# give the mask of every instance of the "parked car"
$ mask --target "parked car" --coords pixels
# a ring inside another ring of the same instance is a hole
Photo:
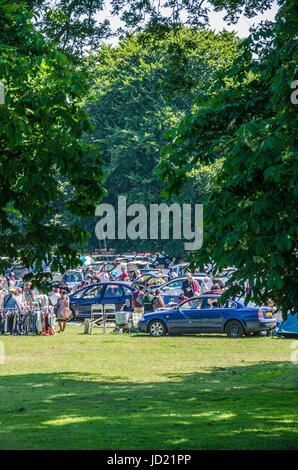
[[[222,306],[219,294],[207,294],[198,297],[194,297],[173,308],[169,309],[163,308],[151,313],[144,314],[139,321],[138,326],[140,332],[148,333],[152,336],[158,337],[173,333],[185,334],[196,333],[226,333],[228,337],[236,338],[260,331],[267,331],[276,327],[276,320],[270,307],[246,307],[241,303],[235,300],[229,299]]]
[[[150,286],[155,286],[159,287],[166,283],[168,279],[168,275],[164,273],[148,272],[149,273],[142,274],[131,284],[135,291],[135,289],[139,288],[139,286],[145,286],[150,288]]]
[[[104,282],[90,285],[76,292],[69,295],[70,303],[70,308],[72,312],[72,319],[85,318],[90,318],[93,310],[95,319],[96,318],[101,315],[104,310],[107,313],[112,313],[119,310],[127,300],[132,300],[133,289],[128,283],[120,282]]]
[[[172,280],[162,285],[162,286],[158,285],[154,285],[150,286],[150,290],[153,291],[157,288],[159,288],[160,292],[160,294],[162,297],[165,304],[169,304],[167,303],[172,302],[178,303],[180,293],[181,294],[183,294],[183,291],[182,286],[183,282],[186,278],[186,276],[181,277],[172,279]],[[193,278],[198,281],[199,285],[201,285],[202,281],[205,277],[193,275]]]
[[[61,281],[61,282],[66,284],[69,289],[75,289],[81,285],[81,283],[84,279],[83,273],[81,271],[77,270],[69,270],[62,276]]]
[[[159,265],[163,265],[163,266],[167,267],[170,262],[172,261],[173,257],[168,255],[164,256],[165,255],[160,255],[151,263],[151,267],[155,268],[156,267]]]

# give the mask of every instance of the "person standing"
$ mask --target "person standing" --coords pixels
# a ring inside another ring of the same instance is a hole
[[[58,333],[66,331],[65,330],[66,324],[66,320],[64,316],[64,314],[65,308],[69,310],[69,299],[67,295],[66,296],[66,291],[62,290],[60,292],[60,297],[57,302],[56,307],[58,307],[57,313],[57,317],[58,323],[60,329],[59,329]]]
[[[22,288],[18,286],[17,291],[16,299],[22,310],[25,309],[26,305],[26,302],[24,297]]]
[[[28,283],[24,284],[23,293],[25,301],[27,305],[27,306],[32,307],[34,300],[34,296],[33,292],[31,288],[32,284],[31,282],[26,282]]]
[[[201,295],[204,294],[209,291],[208,282],[209,282],[209,278],[207,277],[206,276],[203,280],[202,284],[201,282],[200,293]]]
[[[13,280],[7,275],[6,278],[4,285],[7,291],[8,290],[11,288],[14,288],[15,284]]]
[[[200,285],[198,281],[196,279],[192,278],[193,280],[194,293],[195,295],[199,295],[200,293]]]
[[[133,292],[132,298],[132,302],[133,308],[135,313],[143,313],[144,311],[144,295],[143,288],[141,285],[137,290]]]
[[[172,266],[169,270],[168,279],[171,280],[177,277],[177,274],[174,272]]]
[[[101,282],[105,282],[109,281],[109,277],[108,273],[107,273],[105,268],[102,268],[101,273],[100,271],[99,277]]]
[[[152,306],[154,311],[160,308],[166,307],[160,295],[160,290],[158,289],[156,289],[155,294],[152,300]]]
[[[185,280],[183,281],[182,285],[182,289],[185,296],[189,298],[194,296],[194,285],[192,277],[190,273],[191,272],[187,272],[187,276]]]
[[[8,293],[5,296],[3,300],[3,303],[2,308],[12,310],[21,310],[21,307],[16,297],[17,292],[15,288],[13,287],[12,287],[8,289]]]
[[[147,313],[152,311],[152,297],[149,289],[146,289],[145,294],[143,301],[144,305],[144,313]]]
[[[124,282],[127,277],[129,277],[127,271],[126,271],[124,266],[122,266],[121,269],[122,273],[120,278],[120,282]]]
[[[135,270],[135,271],[132,276],[132,280],[134,281],[135,280],[139,277],[141,276],[141,272],[139,270]],[[140,281],[142,279],[141,277]]]

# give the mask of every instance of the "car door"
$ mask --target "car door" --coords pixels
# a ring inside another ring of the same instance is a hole
[[[215,332],[221,332],[224,319],[226,312],[225,307],[220,304],[220,298],[211,297],[209,298],[205,298],[202,305],[201,312],[201,328],[202,332],[210,333]]]
[[[186,302],[180,305],[178,309],[181,315],[177,322],[176,327],[180,332],[185,333],[199,333],[201,328],[201,308],[203,300],[204,299],[198,298],[193,299]]]
[[[106,284],[105,289],[101,303],[103,304],[105,313],[111,313],[119,311],[124,304],[126,300],[131,300],[132,292],[131,293],[131,297],[129,298],[128,294],[121,285],[116,283]],[[125,288],[129,290],[131,289]]]
[[[78,293],[71,305],[75,309],[76,316],[85,318],[91,316],[91,306],[94,304],[100,304],[102,296],[103,290],[103,285],[99,284],[91,286],[84,290],[83,294]]]

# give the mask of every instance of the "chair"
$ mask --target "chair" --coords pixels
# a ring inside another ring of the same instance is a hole
[[[99,304],[92,304],[91,306],[91,310],[90,329],[90,334],[92,333],[92,329],[93,325],[97,324],[103,321],[103,311],[104,313],[103,305]],[[94,320],[94,315],[97,314],[101,314],[100,318]]]
[[[112,318],[107,319],[107,315],[115,314],[116,310],[116,308],[115,304],[104,304],[103,324],[103,331],[101,332],[105,333],[106,326],[107,320],[110,321],[111,319]],[[115,320],[115,315],[113,315],[113,323]]]

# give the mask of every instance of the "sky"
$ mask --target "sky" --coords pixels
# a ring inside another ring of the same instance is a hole
[[[224,29],[231,31],[235,31],[239,37],[243,38],[249,35],[249,28],[254,25],[258,24],[262,21],[266,20],[273,21],[278,9],[277,2],[274,2],[271,9],[266,11],[264,14],[259,14],[254,17],[249,19],[241,15],[236,25],[228,25],[223,19],[225,15],[225,12],[214,12],[210,7],[209,20],[209,27],[216,32],[218,32]],[[106,3],[106,10],[98,14],[97,17],[99,21],[103,21],[107,17],[110,21],[112,30],[114,31],[121,26],[121,22],[119,18],[109,15],[109,0]],[[117,38],[113,38],[106,41],[110,43],[115,44],[117,43]]]

